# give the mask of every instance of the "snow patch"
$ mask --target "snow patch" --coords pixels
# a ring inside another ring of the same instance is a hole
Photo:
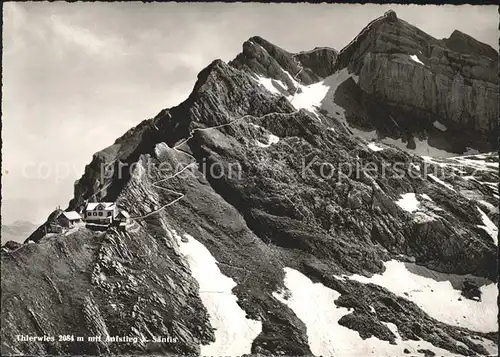
[[[381,274],[374,275],[370,278],[359,275],[353,275],[346,278],[367,284],[372,283],[383,287],[397,295],[412,301],[433,318],[448,324],[468,328],[475,331],[485,332],[498,331],[497,319],[498,308],[496,302],[498,292],[496,283],[480,286],[481,301],[470,300],[462,296],[460,290],[455,290],[449,280],[463,277],[451,274],[437,273],[423,267],[410,263],[404,263],[394,260],[384,263],[386,270]],[[428,276],[441,276],[450,279],[439,281],[413,273],[405,265],[412,266],[422,271],[426,271]]]
[[[498,192],[498,183],[492,182],[483,181],[479,181],[475,180],[479,183],[483,185],[485,185],[491,188],[492,189],[496,192]]]
[[[455,189],[449,184],[439,179],[439,178],[432,174],[428,174],[428,175],[432,180],[436,182],[453,191],[455,191]]]
[[[257,82],[263,86],[270,92],[274,94],[282,95],[282,91],[283,91],[285,91],[286,87],[281,81],[273,79],[260,76],[257,76]],[[276,84],[282,87],[282,90],[281,92],[278,88],[277,89]]]
[[[433,122],[433,126],[439,130],[445,132],[443,131],[447,131],[447,127],[438,121],[437,120]]]
[[[273,134],[271,134],[269,135],[268,144],[261,143],[260,141],[256,141],[257,146],[265,148],[270,146],[279,142],[279,137]]]
[[[296,93],[292,96],[288,98],[291,103],[297,110],[301,109],[305,109],[310,111],[316,113],[316,108],[321,106],[321,102],[326,95],[329,89],[329,87],[322,82],[315,83],[307,86],[303,86],[297,83],[297,88],[300,88],[300,93]]]
[[[154,149],[156,157],[160,158],[165,155],[169,152],[170,148],[165,142],[161,142],[157,144]]]
[[[306,326],[310,349],[315,356],[333,356],[340,357],[369,356],[373,355],[380,356],[400,356],[404,348],[408,348],[413,354],[417,355],[417,349],[425,348],[433,351],[440,356],[455,356],[450,352],[434,346],[426,341],[403,341],[400,336],[395,325],[390,323],[385,324],[395,333],[397,345],[393,345],[386,341],[373,337],[362,339],[357,331],[350,329],[339,324],[338,320],[350,311],[346,308],[337,306],[334,302],[341,294],[336,291],[326,287],[320,283],[314,283],[307,277],[298,271],[290,268],[285,268],[285,285],[289,292],[289,297],[285,292],[279,293],[272,293],[274,297],[289,307]]]
[[[480,212],[482,220],[484,224],[485,225],[477,225],[477,227],[484,229],[492,238],[496,245],[498,245],[498,229],[496,225],[495,225],[487,215],[487,214],[478,207],[476,207],[479,212]]]
[[[377,135],[375,130],[368,132],[353,128],[348,125],[345,116],[345,109],[341,107],[334,102],[335,93],[339,85],[351,77],[357,84],[359,81],[359,76],[349,73],[346,67],[321,81],[310,85],[302,85],[288,72],[283,69],[283,73],[288,76],[297,90],[294,95],[285,96],[296,110],[305,109],[315,114],[319,121],[321,120],[318,113],[318,109],[323,109],[331,116],[338,120],[353,134],[369,140],[376,139]],[[257,81],[272,93],[276,94],[285,95],[286,89],[286,85],[279,81],[273,80],[259,76],[257,76]],[[281,90],[275,86],[278,85],[284,89]]]
[[[181,254],[185,256],[193,276],[199,284],[201,299],[209,314],[211,326],[215,328],[215,342],[201,346],[201,355],[206,356],[210,355],[214,356],[231,355],[235,356],[251,353],[251,348],[253,341],[260,333],[262,329],[262,322],[247,319],[246,314],[237,303],[237,298],[232,293],[232,289],[237,285],[234,281],[221,273],[217,265],[217,261],[206,247],[191,236],[186,234],[187,242],[183,242],[179,235],[174,232]]]
[[[270,133],[269,142],[270,146],[272,144],[278,143],[280,139],[279,138],[278,136],[271,134]]]
[[[417,210],[419,206],[419,202],[416,197],[415,193],[407,193],[402,195],[401,194],[402,198],[395,202],[398,206],[399,206],[404,210],[411,213]]]
[[[288,76],[290,80],[296,88],[300,87],[301,85],[300,83],[296,81],[294,77],[287,71],[282,69],[285,74],[286,75]]]
[[[420,224],[430,222],[435,220],[437,216],[435,215],[431,212],[423,213],[425,212],[416,212],[413,221]]]
[[[473,342],[473,343],[482,345],[487,351],[489,355],[496,356],[498,355],[498,345],[493,341],[482,337],[474,336],[474,338],[467,336],[468,339]]]
[[[380,322],[383,324],[396,336],[396,339],[401,339],[400,335],[399,334],[397,326],[393,323],[387,322]]]
[[[420,194],[421,197],[429,201],[433,202],[433,200],[426,194]]]
[[[420,59],[415,55],[410,55],[410,59],[417,63],[422,64],[420,65],[424,65],[424,63],[420,61]]]
[[[422,159],[427,163],[436,165],[440,167],[445,167],[449,166],[449,164],[438,161],[436,161],[436,158],[433,158],[429,156],[421,156]]]
[[[496,206],[484,200],[478,200],[478,202],[487,207],[488,211],[492,213],[499,213],[499,209],[498,206]]]
[[[378,147],[375,143],[371,142],[367,145],[369,149],[376,152],[379,151],[383,150],[383,148],[379,146]]]
[[[453,160],[458,162],[465,166],[473,167],[474,168],[485,171],[498,171],[499,167],[499,163],[497,162],[488,162],[484,160],[476,159],[472,159],[461,157],[453,157]]]

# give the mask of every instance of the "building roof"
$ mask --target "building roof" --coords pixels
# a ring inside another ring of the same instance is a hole
[[[75,211],[69,211],[67,212],[62,212],[62,216],[63,215],[69,220],[80,220],[81,218],[80,214]]]
[[[88,203],[86,207],[87,212],[88,211],[91,210],[95,210],[98,205],[102,204],[107,209],[114,208],[112,207],[116,204],[113,202],[95,202],[91,203]]]
[[[121,211],[117,214],[119,215],[117,216],[122,215],[126,218],[130,218],[130,214],[126,211],[124,210],[119,210]]]

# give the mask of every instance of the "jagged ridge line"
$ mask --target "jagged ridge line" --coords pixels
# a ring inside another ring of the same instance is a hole
[[[364,34],[369,30],[370,30],[373,25],[377,22],[384,19],[386,16],[385,14],[371,21],[359,34],[354,37],[355,38],[343,48],[339,51],[337,58],[344,52],[345,52],[348,47],[349,47],[358,40],[358,38]]]
[[[301,63],[296,58],[295,60],[295,56],[297,56],[297,54],[292,54],[291,58],[294,60],[299,68],[299,71],[292,77],[296,80],[299,81],[301,80],[297,80],[297,76],[303,71],[303,67]],[[261,49],[267,53],[270,57],[274,59],[274,57],[270,55],[268,51],[262,46],[259,44],[257,44]],[[283,68],[280,64],[280,66],[283,72],[284,70]]]

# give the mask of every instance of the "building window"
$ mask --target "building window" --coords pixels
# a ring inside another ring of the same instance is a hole
[[[107,215],[107,216],[111,216],[112,212],[108,212]]]
[[[99,212],[99,216],[103,216],[103,212]]]
[[[97,212],[93,212],[93,216],[97,216]]]
[[[92,212],[87,212],[87,216],[92,216]]]

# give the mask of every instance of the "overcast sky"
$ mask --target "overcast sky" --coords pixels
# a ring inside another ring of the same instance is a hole
[[[64,208],[72,196],[74,181],[80,177],[95,152],[109,145],[128,129],[143,120],[155,116],[161,109],[178,104],[188,96],[195,82],[198,72],[217,57],[227,62],[240,53],[242,43],[251,36],[258,35],[293,53],[326,45],[340,50],[369,22],[391,8],[402,18],[437,38],[448,37],[455,28],[497,48],[499,33],[497,6],[450,6],[310,4],[142,3],[103,3],[26,2],[22,3],[4,3],[3,22],[2,179],[2,224],[24,219],[41,224],[57,204]]]

